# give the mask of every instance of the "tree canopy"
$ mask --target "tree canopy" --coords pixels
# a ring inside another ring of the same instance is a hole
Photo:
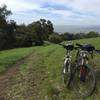
[[[0,7],[0,50],[5,49],[12,48],[14,45],[15,41],[15,37],[14,30],[16,26],[16,24],[13,20],[7,21],[7,17],[11,15],[11,11],[7,10],[7,6],[6,5],[2,5],[4,6]]]

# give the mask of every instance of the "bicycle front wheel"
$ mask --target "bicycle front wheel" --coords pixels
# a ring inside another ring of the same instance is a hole
[[[74,74],[73,75],[72,81],[72,85],[74,89],[77,94],[77,96],[82,97],[87,97],[93,94],[94,91],[96,86],[96,80],[95,73],[92,67],[88,65],[83,65],[85,66],[78,66],[75,70]]]
[[[63,76],[64,82],[67,88],[68,88],[70,84],[71,74],[72,76],[71,68],[71,64],[67,62],[65,62],[63,68]]]

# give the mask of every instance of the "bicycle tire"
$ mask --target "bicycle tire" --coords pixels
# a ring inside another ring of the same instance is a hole
[[[96,87],[96,76],[95,76],[95,73],[93,69],[92,66],[89,65],[84,65],[85,68],[89,71],[89,73],[91,73],[93,79],[91,84],[89,84],[89,87],[87,89],[88,91],[87,93],[84,92],[85,94],[83,94],[78,92],[78,88],[80,88],[80,87],[77,87],[75,85],[77,85],[78,86],[78,80],[77,81],[75,77],[76,77],[77,72],[79,71],[80,66],[77,66],[75,69],[72,75],[71,80],[70,81],[72,82],[72,86],[75,91],[76,92],[78,97],[88,97],[88,96],[91,96],[95,90]],[[86,77],[87,77],[87,76]],[[78,78],[78,77],[77,77]],[[88,81],[88,80],[87,80]],[[92,85],[91,85],[92,84]],[[91,87],[90,86],[91,86]],[[90,88],[89,87],[90,87]]]
[[[65,70],[69,70],[68,69],[68,68],[70,64],[70,72],[68,72],[66,71],[66,73],[63,73],[64,84],[65,84],[68,89],[70,82],[70,81],[72,74],[72,70],[71,72],[72,68],[71,70],[71,64],[70,63],[66,61],[63,66],[63,71],[65,67]]]

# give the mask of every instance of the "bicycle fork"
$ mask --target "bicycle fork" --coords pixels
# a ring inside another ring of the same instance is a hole
[[[85,65],[88,64],[88,60],[84,58],[85,59],[82,59],[79,71],[79,75],[80,81],[85,82],[86,78],[87,71]]]
[[[69,58],[65,58],[64,63],[64,69],[63,71],[64,75],[66,72],[70,73],[71,71],[71,59]]]

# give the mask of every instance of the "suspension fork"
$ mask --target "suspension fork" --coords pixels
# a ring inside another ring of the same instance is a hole
[[[64,67],[67,71],[68,72],[72,71],[71,70],[71,58],[65,58],[64,61]],[[68,64],[67,66],[65,65]]]
[[[64,61],[64,67],[66,67],[66,64],[69,64],[68,67],[71,67],[71,56],[69,55],[71,55],[69,50],[67,50],[66,55]],[[71,68],[68,68],[68,70],[69,72]]]
[[[88,64],[88,57],[84,57],[86,58],[82,58],[80,67],[79,72],[79,74],[80,80],[85,82],[86,75],[87,71],[85,65]]]

